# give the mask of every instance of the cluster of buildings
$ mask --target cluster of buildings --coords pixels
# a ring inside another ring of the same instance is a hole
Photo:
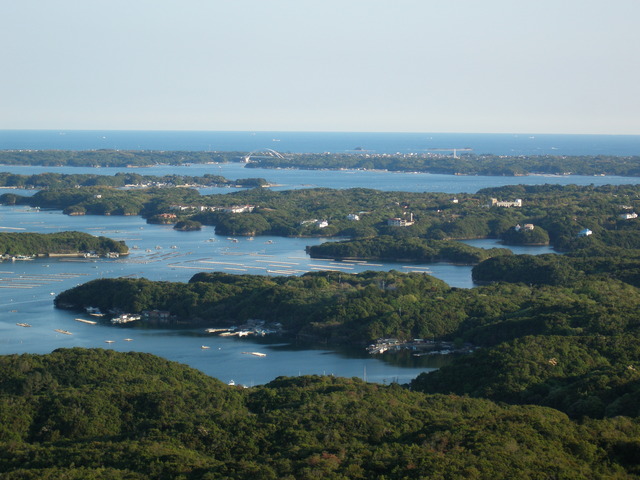
[[[247,213],[252,212],[257,207],[253,205],[239,205],[222,207],[220,206],[209,206],[201,205],[197,206],[189,205],[171,205],[169,210],[186,211],[213,212],[238,213]]]
[[[501,207],[505,208],[516,207],[522,207],[523,204],[522,199],[516,199],[513,201],[499,201],[499,200],[495,198],[491,198],[491,203],[488,205],[491,207]]]
[[[381,354],[389,351],[412,350],[414,356],[433,355],[441,355],[455,353],[471,353],[474,349],[473,345],[467,343],[461,346],[457,346],[450,342],[442,342],[438,341],[421,339],[421,338],[404,341],[394,338],[377,339],[376,342],[367,347],[367,352],[371,354]]]
[[[413,225],[414,225],[415,221],[414,220],[412,212],[409,216],[409,219],[398,217],[391,218],[387,220],[387,224],[388,226],[399,227],[407,227]]]
[[[326,220],[313,219],[311,220],[305,220],[301,222],[300,221],[300,225],[314,224],[318,228],[325,228],[329,226],[329,222]]]
[[[533,224],[524,224],[524,226],[520,226],[520,224],[517,224],[514,228],[515,231],[521,231],[519,230],[528,231],[533,231],[535,227],[534,226]]]

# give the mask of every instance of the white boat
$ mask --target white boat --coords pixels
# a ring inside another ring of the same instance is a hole
[[[126,338],[123,340],[128,342],[134,340],[130,338]]]
[[[54,329],[54,331],[67,335],[72,335],[72,333],[66,330],[60,329]]]
[[[19,322],[21,323],[16,323],[17,326],[26,327],[31,327],[31,325],[27,323]]]
[[[98,323],[96,321],[88,320],[80,318],[75,318],[76,321],[84,323],[94,325]]]
[[[265,353],[257,352],[241,352],[244,354],[253,355],[259,357],[266,357],[266,355]]]
[[[201,349],[210,349],[210,347],[205,345],[203,345],[202,344]]]
[[[105,340],[105,343],[109,344],[114,343],[116,342],[113,340]]]
[[[116,324],[121,324],[139,320],[142,318],[141,315],[133,314],[123,314],[119,316],[112,319],[111,318],[111,323]]]

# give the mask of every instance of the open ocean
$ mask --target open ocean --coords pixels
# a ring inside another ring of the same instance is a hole
[[[115,149],[125,150],[248,151],[270,148],[280,152],[305,153],[332,152],[337,153],[364,151],[375,153],[410,153],[443,152],[470,148],[474,154],[518,155],[606,155],[625,156],[640,155],[640,135],[573,135],[551,134],[479,134],[457,133],[373,133],[351,132],[241,132],[201,131],[93,131],[65,130],[0,130],[0,150],[17,149],[38,150],[47,149],[70,150]]]

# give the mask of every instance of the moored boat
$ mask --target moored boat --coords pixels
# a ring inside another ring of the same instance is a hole
[[[88,320],[80,318],[75,318],[76,321],[84,323],[94,325],[98,323],[96,321]]]

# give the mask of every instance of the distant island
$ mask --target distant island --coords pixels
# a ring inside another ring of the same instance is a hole
[[[556,251],[567,252],[591,245],[640,248],[638,212],[640,208],[640,185],[599,186],[514,185],[459,194],[380,191],[360,188],[342,189],[316,188],[282,191],[259,187],[223,194],[201,195],[195,188],[155,187],[124,189],[105,186],[85,186],[44,189],[31,196],[8,193],[0,195],[0,203],[7,205],[27,205],[32,207],[59,209],[69,215],[141,215],[150,223],[174,225],[189,220],[191,225],[215,226],[217,234],[239,236],[333,237],[361,242],[328,246],[311,250],[314,254],[338,258],[353,257],[405,259],[409,261],[434,261],[445,258],[457,262],[472,250],[458,245],[456,254],[450,249],[444,254],[414,247],[420,242],[450,241],[493,237],[507,245],[551,245]],[[407,239],[413,239],[412,247],[393,252],[401,245],[408,246]],[[394,237],[395,248],[387,241],[383,250],[384,237]],[[479,259],[471,258],[464,263],[476,263]]]
[[[334,242],[326,242],[322,244],[307,247],[307,253],[313,258],[328,258],[340,260],[385,260],[389,261],[427,263],[446,262],[460,264],[476,264],[491,257],[503,255],[513,255],[508,248],[498,248],[486,249],[469,246],[459,242],[439,240],[428,240],[414,237],[404,238],[398,238],[391,236],[379,236],[372,238]]]
[[[81,232],[68,231],[45,234],[26,232],[0,232],[0,254],[3,258],[10,259],[18,257],[23,258],[62,256],[116,256],[128,254],[129,250],[125,243],[102,236],[95,236]]]
[[[163,188],[180,187],[184,188],[221,187],[234,187],[251,188],[268,186],[268,182],[262,178],[248,178],[231,180],[219,175],[206,174],[202,176],[172,175],[159,176],[155,175],[144,175],[136,173],[117,173],[113,175],[85,174],[65,174],[49,172],[30,175],[24,175],[0,172],[0,187],[5,188],[36,189],[40,190],[51,189],[89,187],[109,187],[133,189],[146,188]]]
[[[454,156],[440,152],[396,154],[380,154],[357,149],[350,153],[288,153],[276,155],[269,151],[264,155],[252,155],[248,152],[161,151],[111,150],[68,151],[62,150],[0,150],[0,165],[29,165],[103,167],[142,167],[160,164],[178,165],[233,162],[244,163],[247,168],[345,169],[380,170],[457,175],[518,176],[534,174],[549,175],[597,175],[640,176],[640,156],[587,155],[583,156],[523,155],[511,156],[484,154],[474,154],[463,150]]]

